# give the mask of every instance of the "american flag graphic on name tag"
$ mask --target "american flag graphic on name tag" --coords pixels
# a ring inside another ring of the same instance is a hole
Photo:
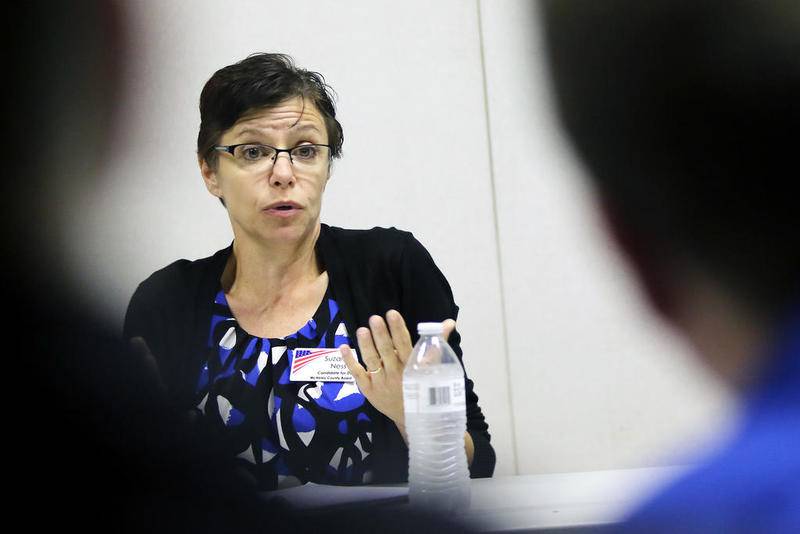
[[[296,349],[293,352],[292,373],[296,371],[316,360],[330,354],[337,353],[339,349]]]

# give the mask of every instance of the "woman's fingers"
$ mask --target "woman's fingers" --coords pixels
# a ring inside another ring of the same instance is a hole
[[[377,315],[372,315],[369,320],[370,329],[374,343],[383,364],[387,371],[392,372],[397,370],[402,364],[398,357],[392,336],[383,318]]]
[[[356,334],[362,359],[367,370],[367,372],[374,371],[381,368],[382,366],[381,358],[373,340],[373,336],[371,333],[369,328],[362,327],[357,329]]]
[[[404,366],[412,350],[411,338],[405,322],[401,314],[395,310],[388,310],[386,317],[393,345],[400,363]]]
[[[363,327],[357,329],[356,334],[363,366],[359,364],[352,350],[347,344],[340,346],[345,362],[353,375],[359,388],[373,406],[397,424],[401,431],[404,427],[404,417],[402,395],[402,375],[404,364],[411,350],[411,339],[402,317],[398,312],[391,310],[386,314],[386,320],[376,314],[369,318],[369,328]]]
[[[456,322],[452,319],[446,319],[443,323],[443,330],[444,328],[443,334],[446,341],[452,332],[456,329]]]
[[[344,344],[339,347],[345,364],[356,381],[358,386],[362,391],[369,387],[369,375],[362,365],[358,361],[355,354],[349,346],[349,345]]]

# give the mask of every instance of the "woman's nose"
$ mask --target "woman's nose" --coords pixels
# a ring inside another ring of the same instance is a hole
[[[272,168],[272,174],[270,180],[270,184],[280,187],[285,187],[293,184],[295,180],[292,163],[288,154],[281,154],[283,153],[277,155]]]

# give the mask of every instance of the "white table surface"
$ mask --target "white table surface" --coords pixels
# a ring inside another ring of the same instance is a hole
[[[686,467],[653,467],[645,468],[552,474],[506,476],[471,480],[471,504],[469,509],[459,514],[459,519],[479,530],[490,532],[507,532],[523,530],[576,529],[613,523],[620,520],[643,499],[684,471]],[[271,492],[270,496],[280,496],[298,507],[310,510],[375,503],[394,506],[407,506],[407,487],[403,485],[380,485],[348,487],[308,484],[303,486]]]
[[[505,531],[592,526],[614,523],[622,519],[643,499],[680,474],[686,468],[676,467],[661,467],[553,474],[510,476],[472,480],[472,501],[469,511],[462,515],[468,523],[486,531]]]

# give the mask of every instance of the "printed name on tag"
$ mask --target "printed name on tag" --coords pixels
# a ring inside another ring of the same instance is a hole
[[[404,408],[407,413],[433,413],[465,410],[465,393],[463,380],[457,380],[448,384],[419,382],[403,383]]]
[[[296,349],[291,352],[292,359],[290,375],[290,381],[297,382],[313,382],[317,381],[332,382],[350,382],[355,381],[343,360],[341,352],[337,349]]]

